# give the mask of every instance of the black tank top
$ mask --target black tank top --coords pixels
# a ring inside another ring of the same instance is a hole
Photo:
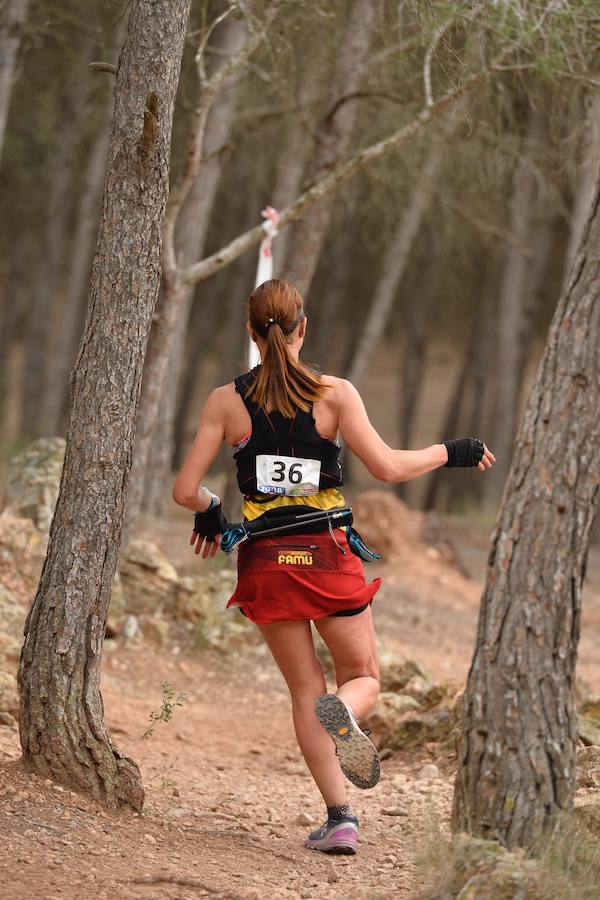
[[[306,496],[327,488],[338,487],[343,484],[343,472],[339,459],[340,445],[319,435],[316,429],[311,407],[307,412],[298,409],[293,418],[287,418],[275,410],[268,414],[252,399],[247,398],[246,394],[257,374],[257,368],[236,378],[234,383],[237,391],[241,396],[251,418],[252,430],[249,437],[234,453],[237,469],[238,486],[243,494],[265,502],[279,495],[292,496]]]

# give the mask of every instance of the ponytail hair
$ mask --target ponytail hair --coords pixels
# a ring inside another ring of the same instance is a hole
[[[294,286],[283,280],[273,279],[260,284],[250,296],[248,303],[248,317],[252,330],[267,342],[259,371],[246,396],[253,399],[266,413],[278,411],[287,418],[293,418],[297,409],[308,411],[315,400],[322,396],[326,389],[319,376],[298,360],[294,359],[290,352],[289,337],[305,317],[302,298]]]

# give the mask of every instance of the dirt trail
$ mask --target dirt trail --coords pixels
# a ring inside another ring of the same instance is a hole
[[[211,650],[184,652],[173,645],[160,651],[149,642],[135,638],[105,654],[103,688],[107,723],[119,746],[140,764],[147,793],[143,816],[106,812],[86,798],[22,772],[17,733],[0,725],[0,898],[15,900],[106,898],[265,898],[402,898],[416,895],[426,870],[416,866],[416,857],[431,840],[447,835],[455,761],[449,756],[437,756],[434,744],[383,760],[381,784],[366,793],[350,786],[351,799],[361,820],[361,847],[357,858],[330,858],[303,848],[304,835],[323,821],[323,806],[295,743],[286,688],[265,647],[256,646],[225,656]],[[369,570],[369,575],[384,574],[384,587],[373,604],[377,631],[385,646],[399,656],[421,660],[435,679],[465,679],[472,653],[481,586],[479,581],[467,582],[453,569],[437,565],[430,551],[420,557]],[[600,632],[600,556],[596,550],[591,556],[584,615],[579,672],[600,693],[600,666],[594,654]],[[161,707],[161,683],[165,680],[188,697],[171,722],[158,724],[150,740],[140,740],[150,712]],[[482,574],[488,537],[465,531],[457,535],[458,548],[475,576]],[[417,777],[422,764],[436,762],[442,776],[430,782]],[[173,543],[185,550],[188,524],[171,531]]]
[[[286,690],[268,655],[255,647],[241,663],[211,652],[170,659],[149,653],[145,645],[113,652],[106,660],[103,688],[107,722],[120,747],[134,757],[141,766],[147,793],[143,816],[107,813],[85,798],[22,772],[17,761],[19,751],[16,733],[0,727],[0,750],[4,761],[0,791],[0,832],[3,836],[0,858],[0,898],[139,898],[216,896],[231,897],[406,897],[418,882],[414,861],[415,845],[433,821],[446,821],[451,797],[450,781],[414,782],[415,771],[430,758],[425,752],[406,760],[398,756],[383,762],[383,781],[368,793],[349,786],[363,830],[358,858],[331,858],[302,848],[304,834],[322,821],[323,807],[295,744]],[[189,696],[170,723],[160,723],[149,741],[140,740],[151,710],[160,706],[160,684],[165,679]],[[301,812],[312,825],[295,823]]]

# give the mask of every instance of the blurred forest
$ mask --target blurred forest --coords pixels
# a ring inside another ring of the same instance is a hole
[[[363,148],[412,123],[417,124],[395,148],[357,171],[278,234],[273,243],[275,274],[292,279],[305,295],[310,323],[304,358],[324,370],[350,378],[362,390],[375,427],[395,446],[415,447],[464,433],[481,435],[499,457],[494,478],[479,479],[442,469],[404,490],[412,504],[441,510],[495,512],[508,470],[513,439],[565,273],[584,220],[600,144],[599,80],[592,75],[600,17],[592,2],[460,3],[378,0],[242,3],[227,16],[227,3],[194,1],[179,90],[173,136],[171,186],[184,177],[198,112],[206,117],[199,170],[175,222],[174,241],[179,263],[188,267],[259,223],[266,204],[283,210],[305,189]],[[0,99],[0,456],[4,461],[35,437],[65,435],[69,409],[69,380],[84,322],[110,134],[114,77],[127,17],[126,4],[6,0],[1,31],[4,70]],[[201,402],[213,385],[230,380],[245,363],[245,302],[254,285],[257,253],[255,245],[214,275],[181,288],[163,377],[144,386],[158,390],[158,411],[148,417],[149,457],[143,471],[142,510],[165,511],[171,477],[194,434]],[[151,365],[166,313],[167,282],[158,303],[146,366]],[[422,126],[418,117],[442,95],[457,96]],[[198,41],[207,39],[204,65],[195,65]],[[359,466],[350,465],[349,481],[366,482]],[[206,26],[223,16],[212,32]]]

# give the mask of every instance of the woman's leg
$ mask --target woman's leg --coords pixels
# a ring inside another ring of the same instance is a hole
[[[364,717],[372,710],[379,692],[379,665],[372,619],[371,606],[358,615],[341,617],[329,616],[315,621],[316,626],[331,654],[334,663],[338,688],[337,695],[350,706],[357,719]]]
[[[346,783],[338,763],[332,741],[317,719],[314,709],[315,700],[327,690],[321,666],[315,652],[309,621],[287,621],[258,626],[287,684],[291,695],[294,726],[298,742],[308,767],[328,807],[347,804]]]

